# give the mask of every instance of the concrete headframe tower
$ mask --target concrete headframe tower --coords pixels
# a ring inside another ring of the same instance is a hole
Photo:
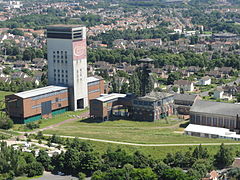
[[[47,39],[48,61],[48,84],[51,85],[67,86],[69,89],[69,106],[71,110],[76,110],[84,108],[88,106],[88,100],[87,77],[87,56],[86,33],[86,27],[77,25],[53,25],[47,27]]]

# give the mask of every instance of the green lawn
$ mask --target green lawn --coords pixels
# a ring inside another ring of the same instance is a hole
[[[169,153],[174,153],[178,151],[180,151],[185,152],[189,150],[193,150],[196,146],[181,146],[161,147],[145,147],[139,146],[121,145],[113,144],[100,142],[86,141],[84,141],[93,145],[94,149],[101,154],[101,155],[107,151],[107,149],[113,149],[115,150],[119,148],[123,149],[129,153],[132,153],[136,151],[139,151],[148,156],[150,155],[151,156],[155,159],[164,159],[168,152]],[[203,146],[207,148],[210,155],[214,155],[219,150],[219,146],[213,145],[215,146]],[[229,145],[226,147],[231,147],[233,150],[233,152],[240,151],[240,145]]]
[[[69,122],[57,127],[45,131],[43,132],[49,134],[66,135],[80,137],[94,138],[97,139],[110,140],[124,142],[148,144],[181,144],[196,143],[219,142],[235,142],[230,140],[217,139],[213,139],[194,137],[183,135],[180,132],[184,130],[177,125],[175,127],[171,124],[178,124],[180,120],[173,119],[169,119],[168,123],[164,120],[156,122],[139,122],[133,121],[121,120],[102,122],[98,122],[91,120],[85,120],[75,121]]]
[[[0,100],[4,100],[6,95],[9,95],[14,93],[12,92],[4,91],[0,91]]]
[[[62,114],[57,115],[52,118],[48,119],[41,119],[40,128],[42,128],[53,125],[68,119],[74,118],[73,115],[78,115],[82,113],[83,112],[87,111],[87,109],[79,111],[69,111]],[[33,130],[25,129],[25,125],[21,124],[15,124],[13,128],[13,130],[18,131],[31,131]],[[36,121],[36,123],[38,122],[40,121]]]

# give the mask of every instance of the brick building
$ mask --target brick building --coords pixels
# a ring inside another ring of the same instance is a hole
[[[132,111],[132,118],[136,120],[143,121],[154,121],[168,116],[174,114],[173,102],[174,100],[174,95],[172,94],[160,92],[152,92],[143,97],[139,97],[133,100]]]
[[[26,123],[41,119],[42,118],[48,118],[52,117],[52,115],[58,114],[64,112],[68,110],[68,88],[66,87],[54,86],[49,86],[45,87],[31,90],[10,95],[9,95],[5,97],[6,103],[6,107],[10,117],[14,120],[15,123]]]
[[[90,101],[90,115],[93,117],[100,118],[104,120],[107,120],[113,116],[121,116],[132,119],[140,121],[154,121],[165,117],[174,114],[173,101],[173,95],[172,94],[156,92],[152,92],[143,97],[136,97],[132,94],[118,94],[116,93],[105,95],[101,97],[94,99]]]
[[[88,97],[89,101],[96,98],[100,97],[100,95],[105,93],[104,90],[105,87],[104,83],[104,79],[100,77],[88,77],[87,79],[88,93]]]

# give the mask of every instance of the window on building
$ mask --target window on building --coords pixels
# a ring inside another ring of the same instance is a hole
[[[58,102],[59,100],[58,96],[56,99],[55,97],[55,102]]]

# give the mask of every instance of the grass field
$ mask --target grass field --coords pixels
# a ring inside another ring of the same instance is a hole
[[[62,114],[57,115],[50,119],[41,119],[40,128],[43,128],[51,125],[56,124],[65,120],[70,119],[75,117],[71,117],[74,115],[78,115],[82,113],[83,112],[87,111],[87,109],[80,111],[69,111]],[[19,124],[15,124],[13,128],[13,130],[18,131],[33,131],[28,129],[27,128],[26,130],[25,125]]]
[[[99,122],[88,120],[72,121],[51,129],[46,130],[43,132],[49,134],[66,135],[71,136],[92,138],[99,139],[126,142],[144,144],[180,144],[199,143],[222,142],[235,142],[235,141],[219,139],[212,139],[195,137],[187,136],[182,134],[183,128],[178,127],[181,121],[175,119],[169,119],[167,123],[164,119],[157,122],[141,122],[122,120]]]
[[[105,153],[108,150],[106,149],[111,149],[115,150],[119,148],[123,149],[127,152],[130,153],[134,153],[135,151],[139,151],[143,153],[145,155],[153,157],[155,159],[164,159],[168,152],[169,153],[174,153],[178,151],[180,151],[185,152],[189,150],[193,150],[196,146],[181,146],[161,147],[146,147],[136,146],[122,145],[112,144],[100,142],[86,141],[93,145],[94,149],[101,154]],[[215,155],[219,149],[219,146],[213,145],[215,146],[203,146],[206,147],[210,155]],[[229,145],[226,147],[230,147],[234,150],[232,151],[235,152],[240,151],[240,145]]]
[[[0,100],[4,100],[5,96],[8,95],[13,94],[13,92],[1,91],[0,92]]]

